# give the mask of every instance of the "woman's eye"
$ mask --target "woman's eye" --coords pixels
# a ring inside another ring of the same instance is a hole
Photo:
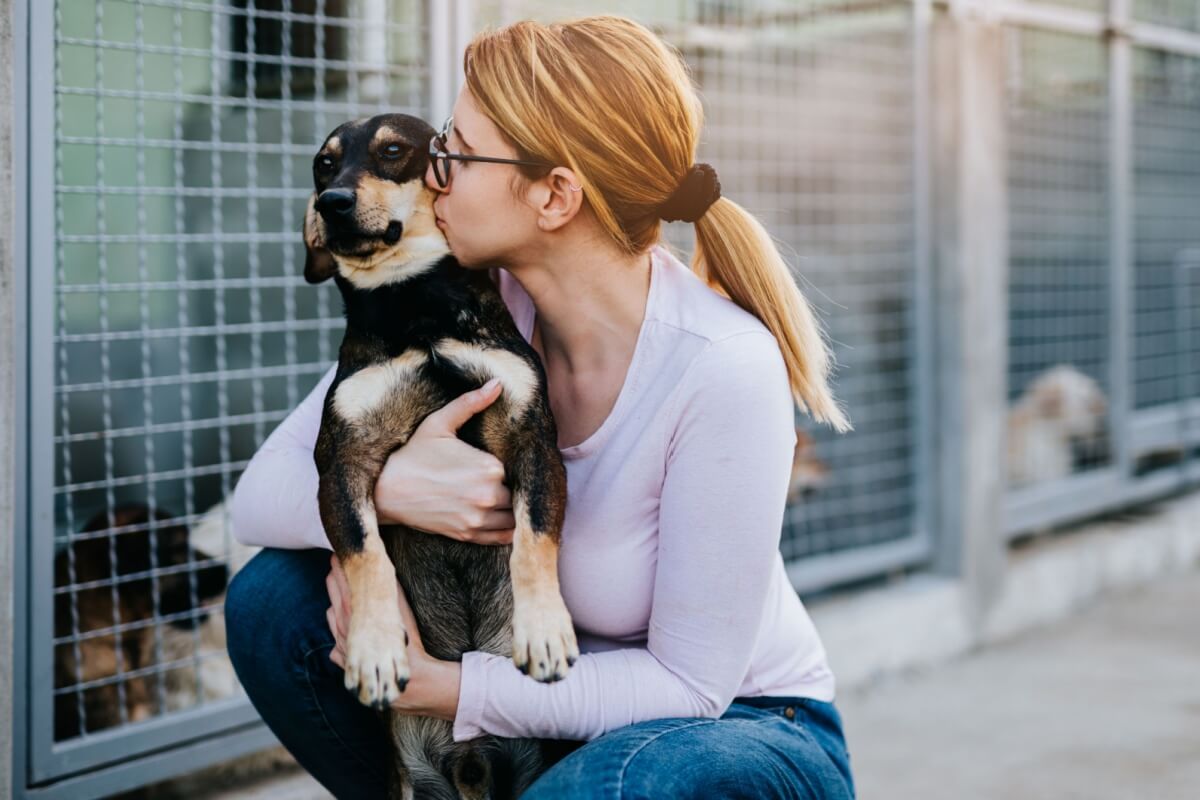
[[[382,152],[383,157],[390,160],[399,158],[401,154],[402,150],[401,146],[397,144],[390,144],[385,147]]]

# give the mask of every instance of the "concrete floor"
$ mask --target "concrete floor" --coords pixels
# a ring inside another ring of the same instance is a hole
[[[1193,800],[1200,797],[1200,571],[1163,579],[1151,587],[1107,598],[1066,621],[915,674],[885,679],[866,689],[839,694],[860,799],[867,800]],[[253,785],[204,795],[214,800],[315,800],[329,796],[307,775],[294,773]]]
[[[860,798],[1019,800],[1083,798],[1090,800],[1193,800],[1200,797],[1200,572],[1165,579],[1138,592],[1106,598],[1072,619],[917,674],[894,677],[869,688],[838,696]]]

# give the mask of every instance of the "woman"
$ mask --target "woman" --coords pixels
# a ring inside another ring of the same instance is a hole
[[[721,193],[712,168],[693,164],[702,122],[700,104],[679,54],[627,18],[596,17],[548,26],[527,21],[477,37],[465,52],[465,84],[426,181],[439,194],[434,207],[452,250],[466,268],[491,268],[519,328],[543,359],[570,492],[560,558],[561,587],[585,653],[563,682],[541,685],[518,673],[507,658],[468,652],[460,664],[433,660],[415,639],[410,646],[411,681],[397,709],[453,720],[456,741],[487,734],[587,741],[546,772],[525,797],[853,797],[853,785],[825,653],[806,611],[788,583],[778,545],[793,445],[793,401],[840,430],[848,427],[826,384],[829,357],[814,318],[763,227]],[[382,794],[387,743],[373,715],[343,689],[339,667],[346,614],[344,578],[325,550],[267,549],[238,574],[226,600],[230,652],[247,691],[265,720],[305,767],[340,798]],[[407,444],[392,455],[375,489],[381,519],[484,545],[508,544],[514,525],[500,462],[454,438],[456,429],[499,394],[487,387],[462,396],[426,419]],[[262,446],[238,485],[233,525],[245,542],[279,548],[328,547],[318,518],[312,452],[329,375]],[[662,219],[695,222],[696,254],[691,271],[658,244]],[[463,154],[546,165],[462,160]]]

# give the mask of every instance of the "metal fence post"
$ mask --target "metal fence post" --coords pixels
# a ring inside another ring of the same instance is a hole
[[[934,432],[939,464],[937,570],[963,578],[972,616],[978,619],[998,592],[1005,564],[1001,517],[1004,482],[1003,458],[1007,351],[1007,203],[1005,171],[1004,40],[1002,25],[983,17],[979,7],[970,3],[955,4],[935,21],[932,38],[934,79],[933,142],[934,164],[934,260],[938,361],[938,422]]]
[[[1131,355],[1134,332],[1132,316],[1133,296],[1132,262],[1133,246],[1133,168],[1132,71],[1131,44],[1128,35],[1130,0],[1109,0],[1110,34],[1108,38],[1109,146],[1110,290],[1112,320],[1110,341],[1109,422],[1112,460],[1123,478],[1133,477],[1134,467],[1130,443],[1131,434],[1133,373]]]
[[[20,137],[17,128],[24,115],[18,113],[20,92],[17,46],[13,33],[24,17],[22,3],[0,0],[0,327],[0,434],[0,588],[0,769],[0,797],[15,792],[18,770],[14,680],[17,652],[14,646],[14,627],[20,608],[16,564],[18,520],[23,504],[20,499],[16,466],[24,454],[17,441],[23,428],[18,423],[25,382],[19,378],[23,367],[24,321],[23,262],[17,237],[19,212],[14,148]]]

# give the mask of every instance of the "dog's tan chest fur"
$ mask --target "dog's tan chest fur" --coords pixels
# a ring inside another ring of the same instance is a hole
[[[364,368],[353,374],[338,385],[334,399],[334,409],[343,419],[353,424],[361,424],[370,414],[379,410],[392,398],[404,392],[404,388],[415,378],[428,359],[427,354],[413,348],[384,363]]]
[[[452,362],[466,373],[485,381],[495,377],[501,380],[504,396],[507,400],[513,416],[518,416],[533,398],[537,388],[537,376],[528,363],[512,352],[505,350],[484,348],[448,338],[437,342],[435,349],[438,356]]]

